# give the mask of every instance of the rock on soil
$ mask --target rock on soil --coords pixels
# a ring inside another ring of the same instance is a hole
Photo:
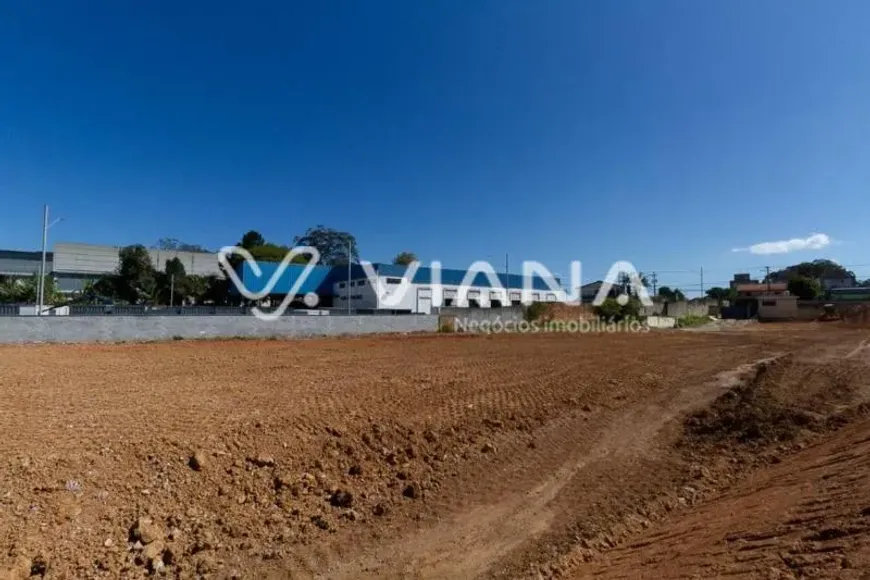
[[[332,506],[338,507],[342,507],[346,508],[351,506],[353,503],[353,496],[350,492],[339,490],[330,496],[330,502]]]
[[[140,517],[131,531],[131,541],[140,541],[144,546],[163,538],[164,534],[160,526],[156,525],[150,517]]]
[[[207,461],[205,454],[197,450],[189,459],[189,465],[192,469],[196,471],[200,471],[206,467]]]

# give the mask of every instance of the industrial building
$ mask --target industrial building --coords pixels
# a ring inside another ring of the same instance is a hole
[[[72,243],[56,243],[52,251],[46,253],[46,273],[53,276],[60,292],[70,293],[82,290],[87,282],[116,271],[119,264],[119,246],[99,245]],[[159,270],[164,270],[167,261],[173,258],[180,259],[188,274],[207,275],[221,275],[218,262],[217,254],[168,250],[150,249],[149,253],[153,264]],[[37,251],[0,250],[0,276],[17,277],[28,277],[40,272],[42,253]]]
[[[514,274],[494,274],[491,279],[486,273],[454,269],[436,269],[420,266],[414,273],[410,267],[385,264],[371,264],[373,276],[369,277],[362,266],[314,266],[307,277],[299,283],[306,266],[291,264],[275,279],[280,264],[262,262],[257,264],[261,271],[258,277],[248,263],[243,263],[238,270],[240,279],[251,294],[268,290],[271,296],[282,297],[292,292],[294,284],[299,284],[294,293],[301,298],[305,294],[314,293],[319,297],[321,306],[331,306],[356,310],[384,310],[417,313],[430,313],[434,307],[494,308],[530,302],[565,302],[566,294],[558,278],[537,276],[526,277]]]
[[[303,296],[310,293],[317,294],[319,307],[349,308],[359,311],[386,311],[427,313],[437,306],[486,308],[516,305],[526,302],[565,302],[566,294],[558,278],[501,273],[492,275],[492,279],[484,273],[457,269],[436,269],[421,266],[414,273],[408,267],[388,264],[373,264],[371,280],[361,265],[345,266],[315,266],[295,290],[299,306],[304,306]],[[118,271],[120,246],[58,242],[46,256],[46,272],[54,277],[59,291],[66,293],[81,291],[88,282]],[[273,301],[289,294],[307,267],[297,264],[289,264],[279,276],[275,277],[280,263],[258,262],[261,275],[257,275],[245,261],[238,268],[239,278],[250,293],[265,292]],[[163,270],[168,260],[178,257],[189,275],[222,275],[217,254],[168,250],[148,249],[152,262],[157,270]],[[2,250],[0,254],[0,276],[29,277],[40,272],[41,252]],[[231,285],[230,291],[238,296],[238,290]]]

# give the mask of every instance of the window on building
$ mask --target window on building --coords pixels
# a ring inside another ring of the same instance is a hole
[[[762,302],[762,306],[776,306],[776,301],[774,300],[763,300]]]
[[[453,298],[446,298],[443,300],[445,308],[446,307],[449,307],[453,306],[454,300]]]
[[[346,287],[346,283],[345,282],[341,282],[340,284],[339,282],[339,288],[344,288]]]
[[[470,299],[469,298],[468,303],[469,308],[480,308],[480,304],[478,300],[476,299]]]
[[[355,294],[357,295],[352,295],[351,298],[355,300],[362,299],[362,294]]]
[[[396,285],[401,284],[402,280],[401,278],[386,278],[386,283],[390,285]]]
[[[546,300],[549,301],[555,301],[556,299],[556,295],[552,293],[548,293],[546,296]]]

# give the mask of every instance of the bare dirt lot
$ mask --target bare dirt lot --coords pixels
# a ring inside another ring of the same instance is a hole
[[[867,331],[834,324],[802,324],[716,332],[521,336],[416,336],[298,341],[216,341],[151,344],[28,346],[0,347],[0,578],[141,578],[152,574],[172,578],[618,578],[714,577],[779,578],[833,576],[858,579],[869,564],[870,486],[865,485],[870,424],[865,418],[868,379]]]

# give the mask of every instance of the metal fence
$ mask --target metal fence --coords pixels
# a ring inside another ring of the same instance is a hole
[[[19,313],[19,306],[11,304],[0,304],[0,316],[17,316]]]

